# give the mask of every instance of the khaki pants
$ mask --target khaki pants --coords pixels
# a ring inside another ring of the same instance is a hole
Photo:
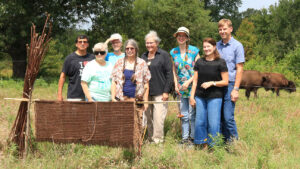
[[[167,107],[168,107],[167,103],[163,104],[149,104],[149,106],[146,112],[145,113],[147,121],[148,137],[151,141],[151,139],[156,143],[163,142],[164,138],[164,123],[167,113]],[[158,95],[160,96],[149,96],[149,101],[162,101],[162,95]]]

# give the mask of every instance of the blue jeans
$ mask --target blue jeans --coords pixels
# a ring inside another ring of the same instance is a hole
[[[181,118],[182,126],[182,139],[188,139],[189,137],[189,136],[193,139],[194,139],[195,125],[195,108],[191,108],[193,107],[189,104],[189,98],[180,98],[181,101],[180,106],[180,111],[182,115],[184,115],[185,116]],[[189,134],[190,130],[192,132]]]
[[[196,104],[196,112],[195,133],[195,138],[194,143],[197,144],[202,144],[207,143],[211,146],[214,144],[212,138],[217,137],[220,132],[220,122],[221,116],[222,98],[203,98],[195,96]]]
[[[238,135],[236,123],[234,117],[235,102],[232,102],[231,99],[231,93],[234,87],[234,82],[229,82],[228,86],[224,88],[223,109],[222,107],[221,123],[222,127],[221,129],[225,140],[227,142],[233,141],[232,140],[232,138],[238,139]]]

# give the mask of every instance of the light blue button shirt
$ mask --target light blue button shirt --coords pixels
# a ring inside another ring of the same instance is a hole
[[[230,82],[234,82],[236,77],[236,64],[245,62],[245,57],[243,45],[238,41],[232,37],[231,38],[227,44],[224,44],[221,39],[217,44],[216,44],[218,52],[220,53],[221,58],[223,58],[226,62],[229,74],[229,80]]]

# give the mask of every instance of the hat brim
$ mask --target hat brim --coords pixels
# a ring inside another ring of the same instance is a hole
[[[178,31],[172,35],[175,37],[177,37],[177,34],[180,33],[184,33],[188,36],[186,37],[189,37],[189,33],[183,30],[179,30],[181,31]]]
[[[116,38],[112,39],[109,41],[112,42],[112,41],[117,40],[122,41],[120,39]]]

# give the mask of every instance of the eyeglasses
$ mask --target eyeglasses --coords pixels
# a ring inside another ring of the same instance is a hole
[[[106,53],[106,51],[96,51],[95,50],[94,55],[105,55]]]
[[[177,35],[177,37],[181,38],[185,37],[186,38],[188,36],[184,35]]]
[[[128,51],[131,50],[135,50],[135,48],[131,47],[129,47],[127,48],[124,49]]]
[[[87,44],[89,42],[87,41],[77,41],[77,43],[83,44],[81,43]]]
[[[146,42],[146,45],[151,45],[155,43],[156,42]]]

